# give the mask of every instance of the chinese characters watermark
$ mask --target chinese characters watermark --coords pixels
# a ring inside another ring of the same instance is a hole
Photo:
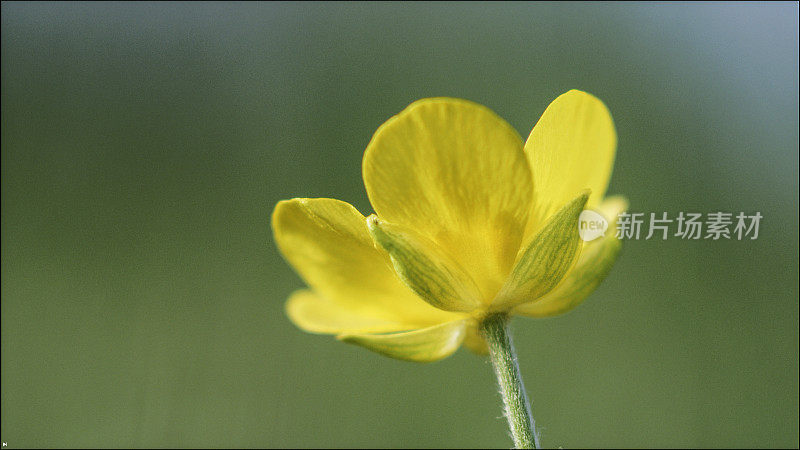
[[[670,218],[667,212],[658,213],[649,213],[649,217],[644,213],[622,213],[617,217],[615,235],[620,240],[658,239],[665,240],[672,237],[688,240],[743,240],[747,239],[754,240],[758,238],[760,222],[763,217],[759,211],[752,215],[741,212],[737,214],[719,211],[705,214],[689,212],[681,212]],[[585,241],[591,241],[604,235],[609,227],[607,220],[599,213],[589,210],[584,210],[579,217],[579,235]]]

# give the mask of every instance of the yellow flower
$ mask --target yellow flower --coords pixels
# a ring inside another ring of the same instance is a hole
[[[584,244],[578,236],[578,216],[587,207],[612,220],[627,207],[624,197],[604,198],[616,151],[616,133],[609,111],[598,98],[575,89],[562,95],[550,104],[525,143],[511,126],[486,107],[461,99],[437,98],[418,100],[380,127],[368,145],[363,160],[363,177],[368,195],[376,214],[366,218],[348,203],[332,199],[295,199],[279,202],[271,218],[276,243],[287,260],[311,288],[294,292],[286,303],[287,314],[297,326],[309,332],[333,334],[345,342],[357,344],[387,356],[414,361],[435,361],[451,355],[463,343],[477,353],[485,353],[486,345],[476,330],[478,322],[492,312],[543,318],[573,309],[597,287],[614,263],[620,247],[612,225],[604,237]]]

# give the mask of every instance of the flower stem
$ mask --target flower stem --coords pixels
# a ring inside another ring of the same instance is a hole
[[[490,355],[498,380],[505,408],[505,412],[516,448],[540,448],[538,439],[531,413],[530,405],[524,387],[511,337],[507,329],[508,317],[503,314],[497,314],[486,317],[480,325],[481,334],[487,341]]]

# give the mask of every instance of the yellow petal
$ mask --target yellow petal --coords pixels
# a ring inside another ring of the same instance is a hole
[[[578,232],[578,219],[590,194],[587,190],[562,207],[534,237],[528,245],[523,249],[511,275],[496,299],[492,302],[491,309],[499,311],[507,310],[519,304],[535,300],[547,293],[557,286],[574,262],[580,250],[580,240]]]
[[[288,299],[285,306],[287,315],[294,324],[303,330],[314,333],[336,334],[341,333],[375,333],[400,331],[408,329],[408,325],[401,322],[391,321],[384,318],[366,315],[361,308],[352,308],[324,298],[309,290],[304,289],[294,292]]]
[[[616,236],[616,225],[619,215],[627,210],[629,205],[628,201],[624,196],[618,195],[605,198],[599,205],[594,207],[609,223],[609,227],[608,231],[614,236]]]
[[[588,204],[590,208],[599,203],[604,197],[611,174],[616,151],[617,135],[611,116],[606,106],[596,97],[578,90],[571,90],[555,99],[547,108],[533,129],[525,145],[525,152],[533,172],[534,192],[534,210],[527,232],[529,236],[545,223],[547,218],[586,187],[593,192]]]
[[[467,326],[466,335],[465,334],[464,344],[469,350],[478,355],[485,356],[489,354],[488,345],[486,339],[481,336],[476,323],[473,322]]]
[[[413,228],[448,252],[451,258],[457,261],[477,284],[485,301],[489,301],[499,289],[513,265],[531,207],[532,195],[531,174],[522,147],[521,139],[511,126],[486,107],[464,100],[444,98],[418,100],[380,127],[367,147],[363,163],[363,176],[370,200],[378,216],[392,223]]]
[[[275,241],[283,255],[312,289],[319,296],[347,311],[357,311],[360,316],[382,321],[402,324],[404,329],[413,329],[433,325],[459,317],[432,307],[414,294],[397,278],[385,251],[375,248],[366,226],[366,220],[357,210],[347,203],[331,199],[295,199],[279,202],[273,213],[272,220]],[[321,331],[313,326],[308,331]],[[304,322],[297,321],[302,328]]]
[[[545,317],[564,313],[574,308],[590,295],[608,274],[618,255],[621,247],[621,242],[616,238],[615,223],[618,215],[627,209],[627,201],[622,197],[609,197],[597,209],[609,222],[609,227],[604,237],[584,244],[584,248],[575,265],[556,288],[538,300],[517,306],[513,313],[532,317]]]
[[[368,227],[375,242],[388,252],[396,272],[402,281],[421,298],[433,306],[443,310],[469,312],[481,305],[480,293],[474,282],[457,263],[439,248],[437,244],[407,228],[380,220],[373,214],[367,220]]]
[[[420,362],[430,362],[440,360],[454,353],[459,347],[464,339],[466,328],[467,320],[458,320],[426,328],[403,333],[385,334],[347,334],[336,337],[342,341],[355,344],[392,358]]]

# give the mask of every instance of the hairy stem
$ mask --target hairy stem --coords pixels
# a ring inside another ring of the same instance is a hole
[[[508,317],[502,314],[495,314],[487,317],[480,325],[481,334],[487,342],[491,358],[497,377],[504,404],[506,416],[516,448],[540,448],[538,439],[531,413],[530,406],[521,376],[513,344],[507,329]]]

